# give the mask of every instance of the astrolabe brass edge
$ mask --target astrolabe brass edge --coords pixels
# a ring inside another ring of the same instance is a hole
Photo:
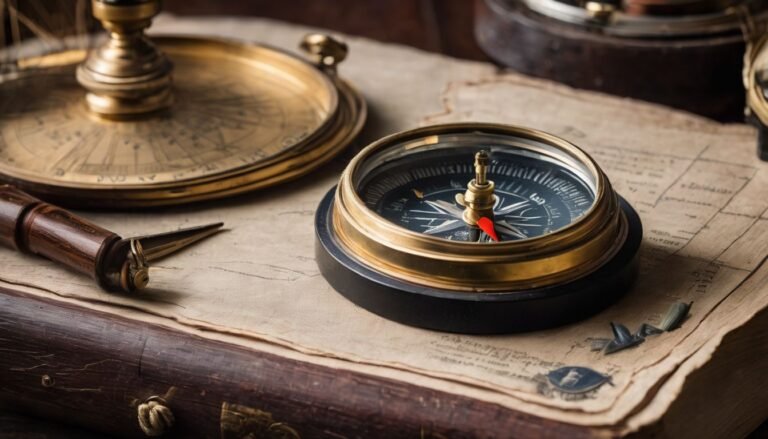
[[[357,136],[365,122],[367,110],[365,102],[357,91],[347,82],[341,81],[338,84],[346,103],[342,109],[343,114],[337,123],[345,129],[331,130],[332,134],[315,148],[310,148],[289,158],[281,158],[275,165],[255,171],[247,169],[225,179],[215,179],[203,184],[196,182],[171,185],[170,187],[132,190],[89,190],[87,199],[80,196],[72,197],[72,191],[62,190],[60,185],[40,184],[31,184],[26,180],[3,177],[18,186],[41,195],[57,199],[69,206],[86,207],[155,207],[190,203],[222,198],[266,188],[304,176],[332,159],[341,151]]]
[[[571,226],[545,236],[491,245],[480,245],[432,238],[397,227],[367,209],[353,187],[355,169],[367,156],[398,138],[396,134],[371,145],[356,156],[343,175],[334,201],[333,227],[341,243],[353,254],[382,273],[418,284],[458,291],[505,291],[538,287],[568,282],[593,272],[614,255],[623,244],[627,236],[627,221],[618,205],[618,199],[609,182],[590,157],[563,140],[526,128],[516,128],[490,124],[449,124],[410,131],[411,135],[426,136],[463,128],[480,127],[545,138],[590,164],[597,182],[597,193],[595,205],[585,216]]]
[[[129,187],[107,187],[47,179],[40,175],[23,173],[16,169],[5,170],[4,179],[36,194],[53,197],[70,206],[115,207],[157,206],[192,202],[228,196],[269,186],[302,176],[330,160],[350,143],[361,130],[366,118],[366,103],[358,91],[338,76],[323,74],[338,94],[338,106],[325,125],[297,143],[288,150],[258,163],[199,178],[157,184],[151,183]],[[229,50],[237,50],[247,54],[252,46],[223,41],[176,37],[158,38],[159,46],[184,44],[191,45],[202,44],[210,50],[215,50],[221,44],[235,45]],[[73,51],[63,55],[59,53],[37,58],[27,64],[34,65],[55,66],[64,63],[72,63],[84,57],[84,53],[78,54]],[[305,60],[296,60],[309,65]]]
[[[316,143],[320,143],[337,131],[351,125],[351,131],[359,131],[365,119],[365,102],[357,90],[346,82],[336,77],[328,77],[322,75],[329,88],[347,95],[339,97],[335,92],[330,98],[330,106],[333,110],[325,122],[314,132],[299,141],[291,148],[281,153],[262,160],[255,164],[244,166],[225,172],[183,181],[187,185],[203,183],[254,171],[261,168],[266,168],[283,161],[288,157],[301,155],[313,149]],[[266,48],[283,56],[293,56],[287,52],[277,49],[237,43],[226,39],[208,37],[201,38],[167,35],[153,38],[155,42],[162,48],[176,54],[192,54],[203,59],[213,52],[226,51],[241,57],[258,56],[252,51]],[[80,62],[85,58],[85,52],[72,50],[65,52],[60,52],[26,60],[27,65],[36,65],[50,68]],[[154,182],[140,185],[120,185],[119,190],[143,190],[150,186],[159,189],[164,187],[177,188],[180,182]],[[71,182],[73,188],[82,186],[91,189],[103,188],[103,185],[89,185],[78,182]],[[34,174],[23,176],[28,179],[37,178],[44,183],[46,178]],[[68,186],[69,182],[56,179],[54,186]],[[349,108],[345,108],[339,105],[340,98],[345,98]],[[354,126],[351,122],[358,122]],[[261,52],[260,57],[265,56]]]
[[[292,148],[276,155],[260,161],[256,164],[233,169],[228,173],[238,174],[271,165],[282,160],[286,156],[299,153],[311,149],[313,141],[320,141],[332,131],[344,128],[349,120],[364,119],[365,114],[355,110],[366,104],[357,91],[339,78],[321,74],[317,75],[313,73],[313,78],[306,77],[304,80],[323,78],[323,90],[334,90],[328,98],[330,110],[327,120],[314,132],[297,142]],[[306,65],[306,62],[285,51],[261,45],[245,44],[222,38],[207,37],[203,38],[182,36],[167,35],[155,37],[153,40],[161,49],[175,55],[189,55],[202,59],[208,59],[222,52],[243,59],[253,57],[273,63],[280,62],[279,58],[287,58],[298,65]],[[47,68],[77,63],[85,59],[85,52],[72,50],[61,53],[55,53],[27,60],[26,65],[39,65]],[[354,94],[356,99],[347,99],[352,109],[349,115],[339,115],[339,90],[349,94]],[[178,186],[176,182],[160,183],[156,182],[132,186],[123,184],[119,189],[143,189],[150,185],[157,188]],[[203,182],[218,179],[226,174],[221,173],[213,175],[186,180],[186,184]],[[249,75],[247,64],[242,69],[242,75]],[[67,185],[66,181],[55,180],[57,184]],[[89,185],[93,188],[104,187],[99,185]],[[73,182],[77,187],[82,184],[78,182]],[[315,95],[322,91],[314,91]]]

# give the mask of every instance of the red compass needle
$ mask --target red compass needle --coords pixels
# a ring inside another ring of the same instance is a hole
[[[492,238],[493,240],[498,242],[499,240],[495,230],[494,224],[492,220],[486,217],[481,217],[477,222],[477,226],[484,232]]]

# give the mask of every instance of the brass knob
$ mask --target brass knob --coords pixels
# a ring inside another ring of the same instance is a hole
[[[594,0],[596,1],[586,1],[584,8],[589,16],[594,20],[600,22],[608,22],[613,15],[618,10],[616,5],[606,1]]]
[[[131,239],[128,257],[123,265],[120,278],[120,287],[125,291],[130,292],[146,288],[149,283],[149,268],[146,256],[139,240],[135,239]]]
[[[309,34],[305,36],[300,44],[300,48],[308,54],[313,62],[328,73],[335,74],[337,65],[345,59],[348,53],[348,47],[345,43],[330,36],[325,34]]]

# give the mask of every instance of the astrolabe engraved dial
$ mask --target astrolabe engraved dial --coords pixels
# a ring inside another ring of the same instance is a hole
[[[282,178],[270,166],[292,157],[302,161],[301,153],[314,147],[335,151],[350,138],[331,131],[349,123],[349,108],[339,110],[339,94],[333,80],[312,65],[274,49],[213,40],[170,38],[159,40],[159,46],[175,64],[173,80],[174,102],[170,110],[131,120],[110,120],[90,114],[84,102],[84,91],[76,81],[74,72],[77,61],[35,69],[0,84],[0,170],[6,180],[44,186],[38,191],[57,193],[65,188],[114,192],[133,190],[136,197],[161,205],[174,190],[184,198],[205,198],[212,193],[226,193]],[[292,166],[298,173],[308,164],[299,162]],[[145,190],[164,190],[163,194],[140,193]]]

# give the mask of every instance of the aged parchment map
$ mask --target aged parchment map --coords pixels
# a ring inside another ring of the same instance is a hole
[[[323,194],[334,185],[345,160],[301,180],[270,191],[202,205],[128,214],[86,213],[87,217],[127,236],[222,220],[228,231],[166,261],[152,274],[154,289],[138,297],[108,295],[92,285],[90,281],[37,258],[0,250],[0,279],[40,294],[81,301],[98,308],[187,329],[247,345],[282,349],[309,361],[331,361],[339,367],[356,368],[494,401],[524,411],[569,422],[594,425],[612,423],[638,413],[638,423],[655,415],[640,410],[649,403],[647,392],[663,383],[675,367],[768,305],[768,268],[762,265],[768,253],[768,165],[755,158],[755,131],[745,125],[723,125],[651,105],[579,91],[513,74],[500,74],[490,65],[457,61],[405,48],[352,39],[350,60],[341,66],[341,74],[359,87],[370,102],[371,116],[360,143],[419,125],[452,121],[483,121],[526,125],[564,137],[587,149],[605,170],[617,190],[635,206],[643,220],[644,240],[641,252],[641,273],[636,287],[615,306],[584,322],[551,330],[526,334],[486,337],[445,334],[406,327],[361,310],[334,292],[320,275],[314,261],[314,211]],[[292,49],[305,30],[258,20],[219,20],[214,28],[197,20],[161,17],[156,30],[186,33],[204,31],[226,36],[245,37]],[[633,331],[643,323],[658,323],[668,306],[676,301],[693,302],[690,318],[678,330],[653,337],[637,347],[610,355],[590,351],[590,339],[611,336],[609,321],[621,322]],[[579,399],[541,391],[541,375],[563,365],[584,365],[611,376],[611,383]]]

